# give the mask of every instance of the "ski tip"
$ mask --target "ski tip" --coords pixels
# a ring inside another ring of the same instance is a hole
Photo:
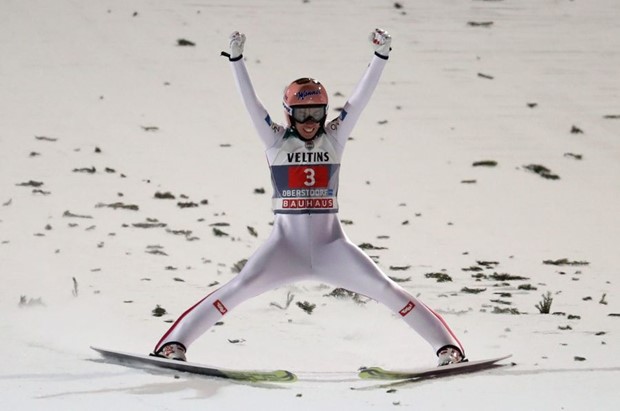
[[[497,358],[495,361],[496,362],[502,361],[510,358],[514,355],[511,354],[508,354]]]

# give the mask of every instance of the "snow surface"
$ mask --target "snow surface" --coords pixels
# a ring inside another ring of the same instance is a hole
[[[439,0],[394,2],[365,0],[89,1],[3,0],[0,4],[0,299],[3,357],[0,375],[1,409],[90,410],[265,409],[612,410],[618,405],[620,296],[617,280],[620,245],[620,3],[616,0]],[[377,303],[327,297],[331,286],[309,282],[278,289],[245,303],[190,347],[191,361],[241,368],[287,368],[300,374],[297,384],[258,386],[165,372],[154,373],[101,362],[89,345],[148,353],[173,320],[205,294],[234,277],[233,266],[250,255],[270,232],[270,182],[260,143],[241,104],[226,60],[218,56],[233,29],[246,32],[246,61],[260,97],[277,121],[283,121],[280,100],[284,84],[305,74],[321,79],[332,96],[332,114],[343,104],[372,56],[366,35],[377,26],[393,34],[393,52],[381,82],[352,136],[341,171],[340,216],[352,241],[386,248],[368,251],[391,276],[446,318],[474,360],[511,353],[515,365],[475,375],[422,382],[388,389],[351,390],[375,384],[357,379],[355,371],[362,365],[408,368],[432,366],[436,359],[427,344],[394,315]],[[542,164],[561,178],[545,179],[524,167]],[[553,314],[543,315],[535,307],[550,292]],[[304,300],[317,305],[310,316],[295,304]],[[525,277],[522,281],[492,278],[493,273]],[[428,273],[446,273],[453,281],[438,282]],[[158,305],[168,312],[161,318],[150,314]],[[496,167],[472,165],[478,161],[497,161]],[[165,227],[139,228],[140,223],[163,223]],[[156,199],[155,193],[171,193],[176,199]],[[578,266],[544,264],[563,259]],[[195,46],[178,46],[179,38],[194,42]],[[229,236],[215,236],[213,224],[219,228]]]

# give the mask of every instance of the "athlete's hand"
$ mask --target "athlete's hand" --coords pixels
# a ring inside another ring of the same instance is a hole
[[[236,59],[240,57],[243,53],[244,45],[246,38],[245,34],[235,31],[229,36],[230,42],[230,59]]]
[[[389,33],[382,29],[378,28],[371,32],[369,38],[375,49],[376,53],[386,58],[389,54],[391,49],[391,43],[392,39]]]

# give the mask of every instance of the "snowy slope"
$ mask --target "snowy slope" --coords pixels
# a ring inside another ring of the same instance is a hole
[[[620,400],[615,383],[620,373],[617,345],[620,312],[617,257],[620,250],[620,76],[620,4],[614,0],[531,0],[402,2],[358,0],[105,1],[4,0],[0,5],[0,262],[2,273],[0,331],[7,348],[0,375],[2,409],[111,409],[327,409],[384,410],[397,406],[415,409],[611,409]],[[181,375],[145,372],[99,362],[90,344],[147,353],[176,317],[211,290],[234,277],[233,267],[266,239],[270,229],[270,182],[261,147],[240,101],[226,60],[218,56],[233,29],[246,32],[246,61],[260,97],[276,121],[283,121],[280,100],[284,84],[303,75],[318,77],[327,86],[334,115],[359,78],[372,53],[366,37],[374,27],[385,27],[393,36],[393,52],[378,89],[352,135],[341,173],[340,216],[352,241],[386,248],[368,251],[389,275],[444,316],[475,359],[512,353],[515,365],[483,374],[401,386],[389,393],[384,389],[353,391],[372,383],[356,380],[356,369],[364,365],[417,368],[434,364],[433,351],[395,316],[377,303],[325,297],[333,287],[309,281],[278,289],[243,304],[190,348],[191,361],[242,368],[288,368],[301,376],[294,385],[260,387]],[[553,299],[550,315],[541,315],[536,306],[549,291]],[[544,166],[560,179],[546,179],[526,169],[528,165]],[[303,300],[318,305],[310,316],[296,306]],[[426,274],[447,273],[452,281],[438,282]],[[168,311],[162,318],[150,314],[159,305]],[[214,226],[229,235],[214,236]],[[155,198],[169,192],[175,199]],[[195,46],[179,46],[180,38]]]

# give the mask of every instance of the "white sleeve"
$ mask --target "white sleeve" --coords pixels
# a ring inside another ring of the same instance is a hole
[[[378,83],[388,59],[380,57],[375,54],[372,59],[364,74],[345,104],[340,116],[335,120],[336,126],[331,129],[336,130],[334,134],[339,143],[344,146],[360,116],[370,99]]]
[[[272,147],[278,136],[282,134],[284,130],[280,125],[273,123],[267,111],[256,94],[243,59],[239,59],[230,63],[231,64],[238,91],[240,92],[243,102],[258,133],[266,148]]]

